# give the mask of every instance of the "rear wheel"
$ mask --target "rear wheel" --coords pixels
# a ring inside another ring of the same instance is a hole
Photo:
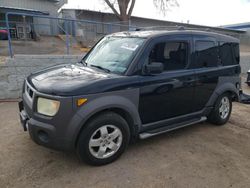
[[[232,108],[232,101],[231,96],[227,93],[223,94],[217,99],[217,100],[214,108],[210,114],[208,118],[208,121],[214,124],[219,125],[224,125],[229,119],[231,114]]]
[[[107,164],[115,160],[123,153],[127,146],[129,142],[130,136],[129,128],[127,122],[119,115],[115,113],[111,112],[106,112],[99,115],[93,119],[86,125],[85,129],[81,132],[77,146],[77,151],[80,158],[89,164],[94,165],[102,165]]]

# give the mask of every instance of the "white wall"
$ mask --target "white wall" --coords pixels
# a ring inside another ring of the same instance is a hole
[[[55,16],[58,15],[58,10],[62,5],[65,0],[61,0],[60,4],[59,2],[58,4],[52,1],[46,0],[0,0],[0,5],[3,6],[8,7],[21,8],[28,9],[32,9],[36,10],[49,12],[51,16]]]
[[[43,69],[47,67],[59,64],[68,63],[73,63],[80,62],[78,61],[82,58],[82,54],[81,56],[69,55],[63,56],[65,55],[20,55],[13,58],[0,59],[0,99],[12,99],[19,98],[21,95],[22,87],[24,79],[33,72]]]

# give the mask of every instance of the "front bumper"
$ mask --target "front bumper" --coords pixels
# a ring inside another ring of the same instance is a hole
[[[19,112],[20,120],[22,127],[24,131],[28,131],[32,140],[36,143],[43,146],[50,148],[54,148],[53,149],[66,151],[73,150],[72,145],[72,144],[69,139],[59,137],[57,132],[55,126],[45,123],[36,120],[30,117],[29,116],[24,107],[23,102],[22,100],[20,103],[19,101]]]

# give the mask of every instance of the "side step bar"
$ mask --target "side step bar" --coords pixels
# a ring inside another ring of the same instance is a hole
[[[146,139],[146,138],[158,135],[164,133],[174,130],[185,127],[191,125],[206,121],[207,119],[208,118],[204,116],[199,119],[195,119],[190,121],[185,122],[176,124],[171,126],[168,126],[160,128],[146,132],[139,134],[139,138],[142,139]]]

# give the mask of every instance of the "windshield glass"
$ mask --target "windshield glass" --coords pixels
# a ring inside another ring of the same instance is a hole
[[[104,37],[94,48],[86,58],[84,59],[86,63],[90,66],[106,70],[113,73],[122,74],[126,71],[129,65],[133,58],[145,39],[141,38],[135,38],[113,37]]]

